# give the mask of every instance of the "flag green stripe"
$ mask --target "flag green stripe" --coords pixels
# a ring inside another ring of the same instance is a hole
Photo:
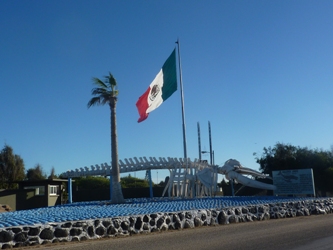
[[[163,101],[164,101],[172,95],[177,89],[177,76],[176,65],[176,61],[175,48],[174,50],[164,64],[162,68],[163,74],[163,78],[162,97]]]

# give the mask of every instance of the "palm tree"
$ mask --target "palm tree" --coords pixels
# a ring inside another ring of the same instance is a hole
[[[118,155],[118,142],[117,138],[116,117],[116,107],[118,92],[118,90],[116,90],[117,84],[116,80],[110,72],[105,78],[104,82],[97,78],[93,77],[93,84],[97,87],[92,89],[92,95],[94,96],[87,104],[88,108],[95,105],[102,105],[109,104],[111,112],[111,146],[112,168],[111,176],[112,180],[112,184],[111,203],[115,204],[124,203],[125,201],[123,197],[120,181],[120,173]]]

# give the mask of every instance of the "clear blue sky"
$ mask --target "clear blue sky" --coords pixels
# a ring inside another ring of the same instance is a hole
[[[235,158],[245,166],[256,170],[260,167],[255,161],[254,152],[261,154],[264,147],[274,146],[277,142],[288,143],[297,146],[329,150],[333,142],[332,132],[333,82],[333,1],[234,1],[151,1],[86,1],[2,0],[0,4],[1,13],[0,80],[0,148],[7,144],[24,159],[26,171],[39,163],[48,175],[52,166],[58,174],[73,169],[110,161],[110,112],[108,106],[87,108],[87,103],[91,97],[92,77],[102,78],[110,72],[116,77],[119,87],[119,99],[117,107],[117,117],[119,148],[119,159],[134,157],[183,157],[182,130],[180,91],[176,92],[142,123],[137,123],[138,115],[135,103],[144,92],[176,45],[175,41],[180,38],[185,103],[188,155],[193,160],[198,157],[197,122],[201,125],[202,150],[209,150],[208,121],[211,122],[213,147],[215,154],[215,162],[220,165],[230,158]],[[167,171],[153,173],[153,181],[162,181]],[[136,177],[143,177],[145,173],[137,173]]]

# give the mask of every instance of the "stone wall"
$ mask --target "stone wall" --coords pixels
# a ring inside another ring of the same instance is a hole
[[[96,219],[92,220],[57,223],[52,223],[29,226],[22,226],[6,228],[0,228],[0,249],[55,243],[59,242],[82,241],[106,237],[129,236],[135,234],[145,234],[155,232],[170,230],[179,230],[203,226],[218,225],[224,225],[234,223],[257,221],[272,219],[287,218],[299,216],[304,216],[333,213],[333,199],[320,199],[316,200],[292,202],[247,206],[232,207],[220,209],[202,210],[196,210],[168,213],[161,213],[112,218]]]

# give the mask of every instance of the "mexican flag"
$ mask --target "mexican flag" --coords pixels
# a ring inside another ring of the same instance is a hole
[[[156,76],[146,91],[139,99],[136,104],[140,117],[138,122],[141,122],[147,119],[149,113],[154,110],[158,107],[174,93],[177,89],[177,80],[176,65],[176,61],[175,48],[173,51],[162,67],[162,68]]]

